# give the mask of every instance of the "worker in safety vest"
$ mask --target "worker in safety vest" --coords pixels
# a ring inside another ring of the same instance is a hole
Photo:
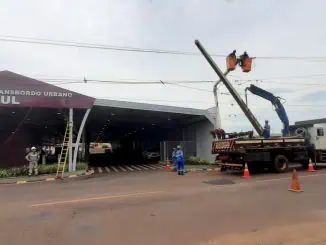
[[[264,130],[263,133],[263,137],[267,139],[268,138],[270,138],[270,134],[271,128],[269,124],[268,120],[265,120]]]
[[[178,147],[177,145],[176,158],[178,171],[178,175],[184,175],[184,155],[180,145]]]
[[[177,150],[176,152],[176,148],[173,148],[172,157],[172,164],[175,170],[177,169],[177,165],[176,154]]]
[[[38,162],[40,158],[40,156],[38,152],[37,152],[35,147],[34,146],[31,148],[31,152],[29,152],[25,158],[29,163],[29,175],[30,177],[33,173],[33,168],[34,170],[34,174],[37,175],[38,175]]]
[[[241,55],[240,55],[239,59],[240,63],[240,66],[243,67],[246,60],[247,58],[248,60],[249,56],[246,51]]]

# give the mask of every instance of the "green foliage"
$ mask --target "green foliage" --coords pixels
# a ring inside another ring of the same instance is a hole
[[[23,176],[27,176],[28,174],[28,166],[24,166],[20,167],[16,167],[5,169],[0,169],[0,178],[16,177]],[[57,164],[49,164],[45,165],[39,164],[38,166],[38,170],[39,174],[53,174],[57,172]],[[88,168],[88,164],[86,163],[80,162],[82,163],[77,163],[76,167],[76,171],[79,171],[84,170]],[[68,171],[68,165],[65,166],[65,171]]]
[[[5,169],[0,169],[0,178],[5,178],[9,177],[8,171]]]
[[[49,174],[56,173],[57,171],[57,166],[59,165],[55,164],[49,164],[44,165],[38,165],[38,170],[39,174]],[[68,166],[66,164],[65,169],[66,172],[68,170]]]
[[[186,160],[186,164],[189,165],[207,165],[211,164],[210,162],[204,159],[199,158],[201,157],[196,157],[192,156],[190,157]]]
[[[85,162],[81,162],[77,163],[76,167],[76,171],[86,170],[88,168],[88,164]]]

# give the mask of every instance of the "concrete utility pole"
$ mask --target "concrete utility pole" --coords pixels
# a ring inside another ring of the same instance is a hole
[[[220,128],[222,128],[220,116],[219,109],[218,99],[217,92],[217,87],[218,85],[221,81],[220,80],[218,81],[214,84],[213,91],[215,103],[215,129]]]
[[[223,81],[219,80],[214,84],[213,91],[214,97],[216,109],[215,113],[216,115],[215,127],[216,129],[221,128],[222,128],[221,120],[220,116],[218,100],[218,98],[217,89],[218,85]],[[224,73],[224,77],[225,76],[231,71],[228,71]]]

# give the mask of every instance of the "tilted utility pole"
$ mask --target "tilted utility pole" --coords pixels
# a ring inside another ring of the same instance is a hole
[[[219,68],[215,62],[202,45],[199,41],[200,40],[195,40],[195,44],[201,52],[207,61],[216,73],[225,86],[236,101],[252,125],[255,129],[258,134],[258,135],[262,136],[263,134],[263,128],[260,124],[256,118],[247,106],[238,93],[234,88],[230,82],[225,76]],[[217,88],[216,89],[216,95],[214,95],[217,100]],[[217,86],[219,82],[217,82],[216,87],[218,87]]]

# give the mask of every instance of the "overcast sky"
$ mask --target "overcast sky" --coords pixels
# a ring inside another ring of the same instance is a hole
[[[271,0],[122,0],[1,0],[0,17],[0,35],[7,35],[81,42],[109,45],[197,52],[193,41],[198,38],[211,53],[226,54],[237,48],[239,54],[245,50],[252,56],[326,56],[326,14],[326,0],[297,0],[293,1]],[[8,70],[39,79],[69,78],[78,79],[82,78],[108,80],[116,79],[161,80],[216,80],[216,75],[202,56],[189,56],[125,52],[16,43],[0,42],[0,70]],[[230,80],[264,78],[258,85],[286,99],[285,105],[291,122],[314,118],[326,117],[325,84],[326,75],[284,79],[286,77],[326,74],[326,61],[306,60],[270,60],[257,58],[254,63],[253,71],[249,74],[238,71],[231,73]],[[212,92],[201,90],[212,90],[212,84],[186,84],[202,91],[169,85],[141,85],[63,84],[62,87],[100,98],[135,101],[189,107],[206,109],[214,105]],[[229,131],[246,130],[252,128],[230,96],[220,95],[222,126]],[[281,125],[270,103],[250,94],[249,104],[259,120],[270,119],[273,133],[280,133]],[[250,83],[238,84],[234,82],[236,88],[241,94]],[[225,67],[225,58],[214,58],[223,71]],[[219,91],[226,92],[225,88],[221,86]]]

